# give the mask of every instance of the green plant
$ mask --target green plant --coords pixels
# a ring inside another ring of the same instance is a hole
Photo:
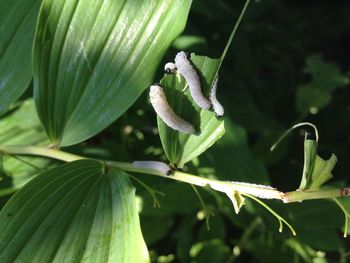
[[[277,199],[286,203],[299,202],[310,199],[333,199],[345,214],[344,237],[348,232],[349,209],[348,200],[337,199],[350,194],[347,187],[321,187],[331,176],[336,157],[326,161],[319,157],[317,152],[318,140],[305,139],[305,158],[301,184],[298,191],[283,192],[252,179],[247,182],[227,181],[214,177],[212,172],[196,164],[200,156],[216,143],[244,144],[245,138],[244,132],[229,120],[216,119],[214,113],[194,106],[185,86],[175,75],[164,75],[160,81],[173,108],[191,121],[200,132],[193,135],[182,134],[169,128],[158,117],[158,128],[165,159],[172,165],[184,169],[175,171],[169,176],[157,170],[135,167],[130,161],[141,157],[123,154],[122,144],[112,150],[105,144],[98,148],[111,150],[106,157],[88,146],[100,144],[93,141],[101,131],[123,116],[152,81],[163,56],[170,45],[183,29],[191,6],[191,1],[86,1],[45,0],[41,1],[27,1],[25,6],[19,1],[4,1],[1,5],[2,13],[0,23],[5,33],[0,43],[1,108],[0,137],[1,170],[3,182],[0,192],[3,196],[16,192],[5,205],[0,214],[0,262],[27,261],[49,262],[54,261],[123,262],[148,262],[149,257],[140,226],[135,189],[130,179],[143,186],[151,195],[153,205],[161,204],[157,197],[160,192],[150,187],[152,179],[129,173],[152,175],[186,183],[192,186],[201,207],[197,217],[206,219],[208,229],[213,208],[205,202],[213,197],[226,215],[231,221],[231,209],[217,193],[223,192],[232,203],[237,214],[245,203],[248,210],[262,211],[246,198],[255,201],[278,219],[280,233],[284,223],[289,227],[293,235],[297,234],[291,224],[276,211],[282,211],[272,203],[266,204],[259,199]],[[205,251],[219,251],[210,262],[233,261],[254,229],[262,223],[258,217],[247,229],[240,242],[235,246],[232,254],[218,236],[209,241],[198,242],[182,260],[186,261],[189,255],[199,261],[205,259]],[[230,45],[249,2],[248,0],[220,57],[216,59],[192,54],[191,59],[201,76],[204,90],[208,90],[222,67]],[[335,84],[326,91],[315,76],[315,83],[298,90],[297,108],[304,118],[312,107],[325,107],[330,99],[323,100],[315,106],[308,91],[320,88],[328,99],[335,87],[348,84],[348,78],[336,70],[328,70]],[[167,214],[167,208],[161,208],[160,226],[152,224],[154,210],[147,207],[147,196],[140,191],[144,220],[157,233],[163,233],[174,224]],[[289,239],[288,245],[306,258],[314,252],[296,239]],[[29,86],[32,77],[37,116],[32,98],[17,100]],[[136,138],[142,138],[143,134],[136,131],[143,123],[135,121],[135,126],[127,125],[123,134],[134,132]],[[181,214],[186,210],[192,212],[191,204],[176,206],[176,199],[171,209]],[[237,159],[249,154],[244,147],[231,157]],[[193,222],[182,225],[179,239]],[[186,245],[186,241],[179,243],[179,255]],[[197,171],[199,176],[185,172],[185,168]],[[156,156],[156,150],[148,144],[149,151]],[[251,160],[250,165],[259,169],[259,164]],[[173,198],[179,197],[176,190],[172,190]],[[148,240],[157,240],[157,236],[147,236]],[[203,187],[205,192],[200,192],[195,186]],[[32,57],[29,51],[34,42]],[[312,62],[307,65],[312,68]]]

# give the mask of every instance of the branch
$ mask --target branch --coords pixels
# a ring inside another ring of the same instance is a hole
[[[303,191],[293,191],[284,193],[270,186],[254,184],[242,182],[227,181],[223,181],[201,177],[179,171],[175,171],[172,175],[168,176],[158,170],[135,167],[132,163],[113,161],[103,161],[109,166],[117,168],[125,171],[130,172],[154,175],[169,179],[183,182],[202,187],[210,186],[214,190],[222,192],[231,197],[237,192],[243,194],[251,195],[263,199],[277,199],[283,201],[284,203],[299,202],[304,200],[317,199],[324,199],[348,196],[350,195],[350,188],[330,189],[307,190]],[[37,146],[8,146],[0,145],[0,154],[21,155],[29,155],[46,157],[68,162],[83,159],[87,159],[87,157],[77,155],[65,152],[55,149]]]

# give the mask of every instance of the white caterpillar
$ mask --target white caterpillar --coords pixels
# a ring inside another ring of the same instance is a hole
[[[177,115],[169,105],[164,92],[161,86],[157,85],[151,85],[149,94],[151,103],[158,116],[159,116],[166,125],[173,129],[187,134],[191,134],[195,132],[194,126],[188,122],[183,119]]]
[[[208,109],[212,106],[211,105],[210,101],[203,95],[201,88],[200,80],[198,75],[188,59],[185,52],[182,51],[178,53],[177,54],[175,58],[175,63],[177,70],[185,79],[189,87],[190,93],[194,101],[200,108],[204,109]]]
[[[172,173],[172,169],[166,164],[162,162],[156,161],[135,161],[132,163],[134,167],[153,170],[160,172],[164,175],[169,175]]]
[[[230,181],[234,186],[235,190],[242,193],[243,194],[249,194],[260,198],[267,199],[273,199],[275,198],[280,199],[283,197],[283,193],[277,190],[277,189],[270,186],[256,184],[241,182]]]
[[[214,112],[217,117],[220,117],[224,115],[224,109],[223,107],[217,99],[216,94],[218,82],[218,75],[216,75],[212,88],[210,94],[210,100],[213,107]]]
[[[262,189],[271,189],[276,190],[276,188],[270,187],[272,186],[264,185],[257,184],[251,183],[242,182],[234,181],[226,181],[237,185],[239,185],[253,187],[259,188]]]
[[[169,74],[174,73],[176,70],[176,65],[174,63],[170,62],[166,63],[164,67],[164,71]]]

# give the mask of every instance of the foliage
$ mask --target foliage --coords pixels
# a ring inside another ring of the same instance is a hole
[[[0,214],[1,228],[0,250],[2,262],[25,261],[59,262],[63,259],[68,262],[82,261],[87,262],[148,262],[148,256],[138,222],[139,220],[136,208],[135,193],[128,177],[124,172],[114,169],[110,169],[106,172],[103,163],[93,160],[80,160],[63,165],[43,173],[32,180],[27,184],[5,205]]]
[[[29,85],[32,78],[31,61],[31,49],[35,31],[35,24],[40,5],[41,0],[30,0],[25,2],[18,0],[13,1],[9,0],[5,0],[1,2],[0,21],[0,30],[1,34],[0,45],[0,77],[1,75],[0,89],[1,94],[0,101],[0,115],[2,115],[8,110],[12,103],[16,101]]]
[[[5,0],[0,3],[0,149],[0,192],[2,209],[0,213],[0,261],[77,262],[338,262],[345,263],[350,259],[349,241],[341,236],[349,233],[350,198],[333,198],[284,204],[279,200],[260,201],[259,196],[230,189],[237,181],[256,184],[244,186],[270,191],[259,184],[271,185],[284,192],[283,200],[321,191],[328,194],[349,184],[348,146],[350,141],[349,82],[347,51],[339,42],[349,43],[350,4],[345,1],[304,3],[274,0],[252,1],[236,34],[231,33],[244,3],[235,1],[187,1],[183,0],[149,1],[28,0],[23,2]],[[219,73],[218,99],[225,106],[225,116],[219,120],[212,111],[202,110],[194,104],[183,79],[175,74],[162,74],[163,64],[172,60],[179,49],[192,52],[190,58],[200,75],[206,97],[217,73]],[[155,114],[147,98],[147,87],[158,80],[164,88],[170,105],[181,116],[193,123],[197,132],[191,136],[171,130]],[[304,136],[306,128],[285,138],[273,153],[268,149],[289,126],[300,122],[316,123],[320,133],[320,140]],[[133,160],[158,160],[183,168],[169,176],[131,166]],[[278,225],[271,213],[282,223],[286,224],[291,231],[278,232]],[[180,178],[192,178],[202,188],[172,180],[190,182]],[[319,156],[331,156],[328,161]]]

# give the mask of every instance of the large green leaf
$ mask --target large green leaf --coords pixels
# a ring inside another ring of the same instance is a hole
[[[66,146],[78,143],[98,133],[114,121],[129,108],[142,92],[151,82],[156,69],[164,53],[176,36],[183,30],[191,3],[187,0],[154,0],[150,1],[134,0],[98,0],[94,1],[86,0],[44,0],[40,11],[37,31],[34,48],[34,93],[40,118],[51,141],[62,146]]]
[[[35,30],[35,24],[41,0],[28,0],[24,1],[20,0],[2,0],[0,3],[0,33],[1,31],[0,43],[0,115],[7,111],[11,103],[16,101],[29,85],[32,77],[31,51]]]
[[[21,106],[15,111],[0,119],[0,145],[48,145],[49,142],[37,116],[33,100],[28,100],[23,102]],[[17,156],[16,158],[13,156],[5,155],[3,158],[3,174],[1,175],[0,186],[0,196],[11,193],[22,187],[27,182],[41,171],[57,163],[46,158],[25,156]]]
[[[112,168],[107,170],[103,163],[93,160],[81,160],[66,164],[43,173],[32,180],[12,197],[2,210],[0,214],[0,261],[4,263],[9,262],[124,262],[143,262],[148,261],[148,254],[141,234],[138,214],[136,209],[135,192],[126,173]]]
[[[215,143],[225,132],[223,120],[218,120],[215,116],[215,112],[200,109],[193,101],[188,88],[184,93],[183,91],[186,85],[185,79],[181,78],[181,83],[176,75],[165,75],[161,81],[163,87],[169,104],[177,114],[194,125],[196,133],[188,135],[169,128],[158,116],[158,125],[161,141],[165,152],[170,162],[180,167],[192,159],[198,156]],[[191,59],[201,77],[202,88],[205,95],[207,97],[220,63],[220,60],[192,54]],[[217,89],[220,91],[220,87]]]

